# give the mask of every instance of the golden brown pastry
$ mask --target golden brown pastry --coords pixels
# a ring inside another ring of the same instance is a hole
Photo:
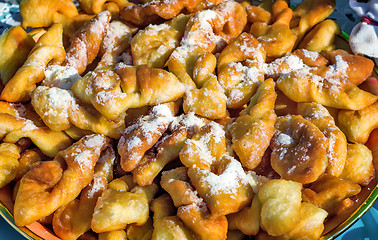
[[[274,59],[278,57],[281,57],[292,50],[294,46],[295,42],[297,38],[295,34],[290,30],[289,25],[293,12],[285,1],[281,0],[273,2],[272,9],[272,16],[273,22],[270,26],[268,23],[258,21],[252,24],[250,32],[262,45],[266,52],[266,56],[270,59]]]
[[[119,11],[124,8],[133,4],[126,0],[79,0],[80,7],[88,14],[98,14],[103,11],[106,10],[110,11],[113,15],[118,15]]]
[[[32,37],[26,33],[26,32],[21,26],[16,26],[9,29],[2,34],[0,38],[0,55],[2,56],[0,62],[0,76],[1,80],[4,85],[12,78],[16,71],[20,68],[27,58],[28,54],[32,49],[34,47],[35,43]]]
[[[141,107],[147,105],[155,105],[177,100],[184,94],[185,88],[173,74],[161,69],[155,68],[151,68],[147,66],[129,66],[121,63],[115,66],[107,66],[88,73],[74,84],[71,89],[75,96],[85,103],[90,104],[96,109],[107,119],[116,121],[123,115],[127,109]]]
[[[174,103],[166,103],[168,104],[163,104],[153,107],[148,115],[139,118],[137,121],[126,128],[118,144],[118,152],[121,157],[120,162],[121,166],[126,172],[134,170],[138,165],[142,159],[146,151],[152,147],[159,139],[169,126],[170,123],[174,120],[174,116],[178,111],[176,108]]]
[[[223,88],[224,88],[227,96],[227,107],[232,108],[237,108],[248,102],[255,92],[258,86],[263,80],[264,76],[263,69],[263,63],[265,62],[266,56],[264,50],[257,40],[250,34],[246,33],[242,33],[222,51],[218,59],[217,67],[218,75],[218,80]]]
[[[375,176],[375,173],[373,163],[373,156],[371,150],[364,145],[357,143],[353,144],[348,144],[347,158],[344,169],[339,177],[364,186],[368,185],[372,180]]]
[[[335,47],[334,43],[336,35],[339,35],[341,32],[339,25],[334,21],[330,19],[326,19],[315,26],[303,39],[298,45],[298,49],[306,49],[310,51],[320,52],[324,50],[330,51],[334,49]]]
[[[81,104],[73,95],[69,90],[62,89],[55,87],[50,87],[40,86],[32,92],[32,100],[31,102],[35,110],[49,128],[56,131],[68,130],[74,126],[82,130],[89,130],[91,132],[103,134],[114,138],[119,139],[125,128],[124,118],[124,114],[115,121],[111,121],[102,116],[101,114],[92,107]],[[88,131],[83,132],[88,133]]]
[[[59,64],[63,62],[66,53],[63,47],[62,34],[63,29],[61,24],[56,24],[51,27],[38,41],[29,54],[29,55],[22,67],[18,69],[16,73],[9,81],[6,85],[1,94],[0,99],[10,102],[25,102],[30,100],[30,93],[35,89],[38,82],[42,81],[45,75],[44,71],[48,65],[55,64]]]
[[[274,106],[277,95],[274,89],[274,83],[272,79],[268,79],[261,83],[256,94],[252,97],[248,106],[230,127],[230,133],[232,137],[232,147],[239,158],[243,166],[251,170],[255,169],[259,164],[266,150],[269,146],[274,133],[274,127],[277,117],[274,111]]]
[[[272,150],[271,159],[271,164],[274,170],[283,178],[289,180],[293,180],[305,184],[316,181],[321,174],[325,172],[328,163],[327,152],[329,144],[323,133],[312,123],[299,115],[287,115],[277,119],[275,126],[275,132],[270,146]]]
[[[1,143],[0,146],[0,188],[2,188],[12,181],[16,176],[18,171],[20,154],[20,150],[17,146],[17,145],[10,143]]]
[[[67,54],[65,59],[62,65],[67,66],[74,67],[80,75],[85,71],[87,66],[94,60],[97,55],[104,37],[106,33],[111,17],[110,11],[103,11],[87,22],[84,26],[79,29],[71,39],[71,44],[67,50]]]
[[[147,65],[151,67],[159,68],[163,68],[170,55],[174,50],[175,48],[179,46],[181,39],[184,35],[185,27],[190,17],[189,15],[180,14],[170,21],[157,25],[150,25],[145,28],[141,30],[132,38],[131,43],[131,50],[133,58],[133,62],[134,66]]]
[[[66,205],[78,196],[83,188],[90,183],[93,177],[93,169],[102,151],[107,147],[109,139],[101,135],[91,135],[85,137],[67,149],[58,153],[53,161],[46,161],[35,164],[31,169],[21,180],[17,193],[14,209],[14,213],[15,221],[18,226],[24,226],[32,223],[52,213],[61,206]]]
[[[367,141],[371,132],[378,127],[378,101],[358,111],[344,110],[339,111],[337,118],[338,123],[337,123],[340,128],[345,134],[349,142],[358,143],[365,144]]]
[[[322,0],[318,1],[304,0],[297,6],[293,12],[293,17],[290,22],[290,27],[297,37],[296,45],[299,43],[307,32],[309,30],[318,23],[322,21],[328,17],[332,13],[334,9],[336,4],[334,0]]]
[[[315,103],[298,103],[298,113],[311,122],[322,132],[329,142],[329,146],[327,150],[328,164],[326,171],[329,174],[338,177],[343,170],[347,157],[347,140],[343,132],[335,125],[335,121],[326,108],[319,104]]]

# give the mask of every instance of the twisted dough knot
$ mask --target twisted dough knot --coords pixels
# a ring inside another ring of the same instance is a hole
[[[247,22],[247,18],[245,8],[239,3],[232,1],[225,1],[211,9],[200,11],[190,18],[187,24],[184,36],[181,42],[181,45],[194,46],[200,47],[209,52],[217,52],[234,39],[242,32]]]
[[[86,136],[70,147],[58,153],[54,160],[41,162],[36,163],[25,176],[21,179],[14,206],[14,213],[15,221],[18,226],[24,226],[32,223],[40,219],[49,215],[61,206],[66,205],[77,197],[85,186],[91,182],[95,165],[101,153],[108,145],[109,139],[101,135],[95,134]]]
[[[55,87],[38,86],[32,93],[32,100],[31,102],[36,112],[50,129],[57,131],[62,131],[71,129],[74,126],[82,130],[90,130],[88,131],[102,134],[118,139],[125,127],[124,115],[115,121],[111,121],[102,116],[98,111],[82,104],[77,100],[69,90],[62,89]]]
[[[88,22],[79,30],[74,35],[71,40],[71,44],[67,50],[67,54],[65,59],[62,65],[67,66],[74,67],[80,75],[85,71],[87,66],[95,59],[99,51],[102,42],[107,30],[109,23],[111,19],[111,15],[109,11],[103,11],[97,15]]]
[[[12,180],[16,178],[18,171],[20,154],[20,150],[17,146],[17,145],[10,143],[1,143],[0,146],[0,188],[2,188],[12,181]]]
[[[304,184],[314,182],[326,169],[328,163],[327,152],[329,144],[323,133],[312,123],[299,115],[296,116],[288,115],[283,117],[278,118],[275,125],[275,132],[270,146],[272,150],[271,159],[271,164],[273,168],[282,178],[299,182]]]
[[[94,106],[106,119],[115,120],[119,118],[127,109],[141,107],[147,105],[154,105],[176,100],[184,94],[185,88],[173,74],[162,69],[152,68],[145,65],[136,67],[123,64],[119,64],[115,67],[109,66],[90,72],[80,79],[73,85],[72,90],[73,94],[81,100]]]
[[[252,170],[256,168],[260,163],[265,152],[269,145],[274,133],[274,125],[277,117],[274,111],[274,106],[277,95],[274,88],[274,83],[272,79],[268,79],[261,83],[255,95],[251,99],[249,104],[247,107],[231,126],[230,131],[232,138],[232,147],[239,158],[243,166]]]
[[[18,105],[0,102],[0,139],[4,142],[14,143],[23,138],[29,138],[46,156],[53,157],[61,150],[66,148],[72,144],[72,139],[62,132],[56,132],[45,126],[40,121],[36,120],[35,112],[31,110],[28,106]]]
[[[266,22],[257,21],[251,25],[250,32],[262,45],[265,51],[267,56],[269,60],[281,57],[292,50],[294,46],[295,42],[297,38],[295,34],[290,30],[289,25],[290,21],[292,17],[292,11],[284,0],[280,0],[273,3],[272,8],[271,25]]]
[[[55,24],[45,33],[40,38],[29,54],[28,58],[22,66],[9,81],[1,93],[0,99],[10,102],[25,102],[30,100],[30,93],[35,89],[38,82],[42,81],[45,76],[44,71],[49,64],[58,64],[62,63],[66,55],[63,45],[62,38],[62,33],[63,29],[61,24]]]
[[[227,107],[232,108],[237,108],[248,102],[251,97],[255,93],[258,86],[264,79],[263,64],[265,61],[266,55],[260,43],[251,35],[247,33],[242,33],[222,51],[218,59],[217,67],[218,75],[218,80],[220,84],[224,89],[227,97]]]
[[[148,25],[157,21],[161,18],[166,19],[170,19],[174,17],[184,10],[185,10],[189,13],[192,13],[202,8],[202,5],[206,5],[205,1],[201,0],[183,0],[163,1],[150,1],[142,5],[132,5],[120,10],[120,14],[124,19],[133,23],[137,25],[144,26]],[[210,2],[217,4],[223,0],[210,0]]]
[[[16,26],[9,29],[2,34],[0,38],[0,54],[2,57],[0,61],[0,76],[1,80],[4,85],[10,80],[15,73],[22,65],[26,60],[29,53],[35,45],[33,38],[20,26]]]
[[[313,123],[322,132],[329,142],[329,146],[327,150],[328,164],[326,171],[329,174],[338,177],[342,172],[346,161],[347,155],[347,141],[345,136],[343,132],[337,127],[333,118],[330,114],[326,108],[319,104],[315,103],[299,103],[298,106],[298,114],[302,115],[306,119]]]

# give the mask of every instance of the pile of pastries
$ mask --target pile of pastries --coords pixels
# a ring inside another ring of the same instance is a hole
[[[256,239],[320,239],[328,220],[354,207],[361,189],[376,181],[372,151],[365,145],[378,123],[377,89],[370,87],[377,80],[371,77],[375,65],[370,59],[336,48],[340,27],[332,20],[326,18],[334,11],[335,2],[331,0],[305,0],[292,11],[287,1],[181,0],[80,0],[74,3],[70,0],[21,0],[22,25],[8,29],[0,38],[0,188],[11,190],[14,205],[10,209],[18,226],[26,226],[38,222],[62,239],[204,239],[244,239],[254,235]]]

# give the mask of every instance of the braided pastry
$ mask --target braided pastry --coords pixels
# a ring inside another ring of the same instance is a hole
[[[32,223],[52,213],[61,206],[66,205],[78,196],[83,188],[90,183],[93,177],[93,169],[101,153],[108,145],[109,139],[101,135],[90,135],[85,137],[65,150],[58,153],[53,161],[46,161],[35,164],[31,169],[21,180],[17,193],[14,208],[14,215],[15,221],[18,226],[24,226]],[[63,168],[66,163],[67,168]]]
[[[326,169],[328,163],[327,152],[329,144],[323,133],[312,123],[299,115],[296,116],[289,115],[277,118],[275,126],[275,132],[270,146],[272,150],[271,159],[271,164],[273,168],[282,178],[299,182],[304,184],[314,182]]]
[[[75,34],[71,40],[71,44],[67,50],[67,54],[65,59],[62,65],[67,66],[74,67],[80,75],[85,71],[87,66],[94,60],[97,55],[109,24],[111,17],[110,11],[105,11],[98,14],[88,22],[79,30]]]
[[[232,108],[237,108],[248,102],[248,101],[256,91],[259,83],[263,81],[263,64],[265,61],[265,53],[262,47],[254,37],[247,33],[242,33],[222,51],[219,57],[217,66],[218,68],[219,81],[221,85],[225,90],[227,97],[227,107]]]
[[[0,38],[0,55],[2,56],[0,62],[0,77],[3,84],[5,84],[12,78],[16,71],[20,68],[27,58],[29,53],[35,45],[33,38],[27,34],[23,28],[19,26],[16,26],[9,29],[2,34]]]
[[[136,67],[126,65],[121,63],[115,67],[109,66],[90,72],[75,83],[71,89],[74,95],[84,102],[92,105],[106,118],[110,120],[116,120],[129,108],[134,108],[141,107],[145,105],[154,105],[175,100],[181,97],[185,91],[184,87],[174,75],[162,69],[152,68],[144,65]]]
[[[292,17],[292,10],[288,6],[286,2],[282,0],[278,0],[272,4],[272,18],[274,21],[272,25],[268,25],[267,23],[263,22],[256,22],[251,25],[250,32],[262,45],[268,59],[274,59],[278,57],[281,57],[292,50],[294,46],[295,42],[297,38],[294,33],[290,30],[289,25],[290,21]]]
[[[56,24],[49,28],[47,32],[43,34],[31,51],[27,59],[23,65],[9,81],[1,93],[0,99],[10,102],[25,102],[31,99],[29,95],[35,88],[37,83],[43,80],[44,76],[45,76],[44,71],[49,64],[58,64],[62,63],[66,54],[63,47],[62,36],[62,25]]]
[[[261,83],[255,95],[251,99],[249,104],[241,116],[239,116],[231,126],[230,131],[232,138],[232,148],[238,156],[243,166],[252,170],[258,166],[266,150],[269,146],[272,137],[274,133],[274,125],[277,118],[276,114],[274,112],[274,105],[277,95],[274,89],[274,83],[272,79],[268,79]]]
[[[349,142],[358,143],[365,144],[367,141],[371,132],[378,127],[378,101],[362,109],[357,111],[345,110],[340,110],[337,117],[338,126],[345,134]]]
[[[69,90],[61,89],[54,87],[50,88],[45,86],[39,86],[32,92],[32,100],[31,102],[35,110],[49,128],[56,131],[61,131],[71,129],[73,125],[82,130],[88,130],[92,132],[98,133],[118,139],[125,127],[124,119],[124,115],[115,121],[111,121],[102,116],[99,112],[94,109],[84,105],[80,104]]]
[[[298,106],[298,113],[311,122],[322,132],[329,142],[329,146],[327,150],[328,164],[326,171],[329,174],[338,177],[341,173],[343,171],[347,156],[347,140],[343,132],[336,126],[333,117],[329,113],[327,109],[321,105],[316,103],[299,103]]]

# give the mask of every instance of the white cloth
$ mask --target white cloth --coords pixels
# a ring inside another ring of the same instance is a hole
[[[362,54],[374,58],[377,63],[378,57],[378,26],[364,22],[359,22],[353,29],[350,35],[350,39],[349,41],[352,51],[357,54]],[[378,0],[370,0],[366,3],[355,0],[349,0],[349,4],[352,9],[361,17],[369,17],[374,20],[378,22]]]

